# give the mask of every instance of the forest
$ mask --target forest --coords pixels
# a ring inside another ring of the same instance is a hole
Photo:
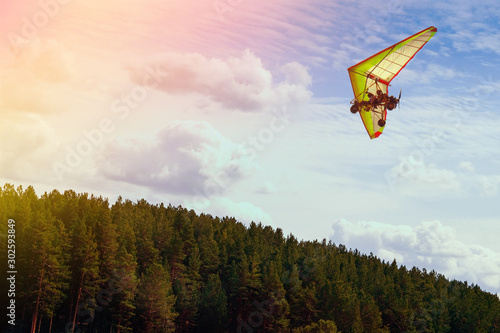
[[[484,291],[477,285],[449,279],[436,272],[382,260],[371,253],[366,254],[326,240],[302,241],[291,235],[284,235],[282,230],[257,223],[243,224],[234,217],[216,217],[169,205],[148,203],[144,199],[134,202],[120,198],[113,204],[105,198],[69,190],[62,193],[56,190],[38,196],[32,186],[25,188],[7,184],[0,188],[0,227],[2,276],[15,277],[15,283],[3,277],[0,288],[3,314],[1,331],[14,332],[290,332],[500,332],[500,301],[497,296]],[[12,301],[16,302],[14,311],[7,308]],[[7,321],[15,319],[15,326]]]

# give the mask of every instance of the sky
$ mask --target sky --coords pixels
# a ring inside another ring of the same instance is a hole
[[[39,196],[46,191],[71,189],[107,197],[112,204],[119,195],[126,199],[178,205],[216,216],[233,216],[247,225],[252,221],[277,228],[302,240],[326,239],[406,266],[433,269],[449,278],[469,281],[492,293],[500,293],[500,153],[500,113],[496,99],[500,96],[500,4],[496,1],[420,1],[232,0],[85,0],[0,1],[0,182],[34,187]],[[389,112],[383,135],[371,141],[359,117],[348,112],[353,94],[346,68],[429,26],[436,26],[437,33],[391,83],[389,94],[403,93],[400,108]]]

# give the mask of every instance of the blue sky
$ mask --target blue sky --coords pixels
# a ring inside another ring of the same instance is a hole
[[[220,216],[231,215],[244,222],[259,221],[306,240],[326,238],[407,266],[434,269],[448,277],[468,281],[494,293],[500,292],[499,132],[500,120],[496,99],[500,94],[499,66],[500,44],[500,5],[494,1],[478,3],[470,1],[368,1],[282,0],[248,1],[203,0],[188,4],[182,1],[52,1],[49,10],[39,2],[25,0],[3,8],[8,17],[0,26],[2,56],[0,73],[1,181],[21,185],[34,185],[39,194],[55,188],[89,192],[115,200],[119,194],[134,201],[143,197],[152,202],[167,202]],[[400,108],[389,113],[384,134],[370,141],[358,115],[348,112],[353,95],[347,72],[349,66],[433,24],[439,31],[392,82],[390,94],[404,93]]]

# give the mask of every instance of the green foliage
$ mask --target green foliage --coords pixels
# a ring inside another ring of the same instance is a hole
[[[335,333],[340,331],[337,331],[337,327],[334,321],[330,321],[320,320],[319,322],[308,325],[304,327],[298,328],[292,330],[293,333]]]
[[[201,331],[210,333],[211,332],[224,332],[227,328],[228,314],[227,301],[227,297],[220,278],[218,274],[209,274],[208,281],[201,294],[200,307],[199,327]]]
[[[178,315],[172,309],[175,302],[175,297],[172,292],[172,288],[168,271],[160,263],[155,263],[146,269],[145,273],[141,275],[140,283],[138,287],[137,302],[140,319],[140,327],[142,332],[175,332],[174,318]]]
[[[75,332],[330,332],[496,332],[500,326],[500,302],[498,297],[465,282],[450,281],[440,274],[381,261],[372,254],[366,255],[326,241],[299,242],[292,234],[285,238],[281,230],[255,223],[246,226],[231,217],[218,218],[203,214],[198,215],[181,207],[152,205],[143,200],[133,202],[120,198],[110,207],[107,199],[66,191],[53,191],[38,197],[32,187],[24,188],[6,184],[0,191],[0,231],[5,235],[8,218],[16,220],[16,293],[17,325],[24,331],[56,332],[69,331],[74,324]],[[7,286],[5,280],[0,282],[1,294],[6,294]],[[2,265],[6,263],[7,253],[0,251]]]

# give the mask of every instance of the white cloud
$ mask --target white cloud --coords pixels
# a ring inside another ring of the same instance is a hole
[[[489,197],[496,196],[498,193],[498,188],[500,185],[500,175],[482,175],[477,177],[479,185],[482,191],[482,194]]]
[[[391,169],[386,175],[386,179],[392,189],[396,189],[400,192],[412,197],[429,198],[445,195],[456,195],[463,192],[463,186],[457,174],[453,171],[437,167],[436,165],[430,164],[426,164],[424,160],[426,156],[420,151],[414,151],[406,158],[401,158],[399,164]]]
[[[41,179],[49,179],[53,178],[51,166],[51,159],[59,147],[59,143],[51,126],[37,115],[22,113],[4,115],[0,120],[0,173],[3,177],[26,181],[38,181]]]
[[[477,50],[477,51],[500,54],[500,45],[499,40],[500,34],[497,30],[487,26],[475,26],[471,24],[471,28],[466,31],[460,30],[450,36],[453,42],[453,46],[460,52],[469,52]]]
[[[236,218],[237,220],[247,224],[251,222],[261,223],[268,225],[272,223],[272,219],[270,215],[259,207],[249,202],[243,201],[234,201],[228,197],[216,196],[211,197],[203,196],[199,196],[184,201],[182,205],[188,209],[192,209],[199,213],[208,213],[216,216],[223,217],[227,216]]]
[[[473,163],[469,161],[463,161],[459,163],[459,169],[463,170],[464,171],[470,172],[474,172],[475,170]]]
[[[285,75],[285,82],[289,84],[306,87],[310,86],[312,83],[312,79],[307,70],[304,66],[296,62],[291,62],[282,66],[281,70]]]
[[[54,82],[64,82],[70,79],[74,73],[74,63],[72,55],[62,44],[55,40],[44,40],[37,38],[20,44],[19,51],[16,55],[15,66],[25,69],[32,73],[38,78],[45,81]]]
[[[74,76],[72,55],[60,42],[52,40],[42,40],[37,38],[19,45],[19,51],[14,59],[3,68],[0,77],[0,106],[4,109],[16,110],[34,113],[50,113],[66,111],[69,105],[68,90],[64,84]]]
[[[254,192],[261,194],[272,194],[277,192],[277,188],[274,183],[270,182],[267,182],[263,184]]]
[[[381,258],[391,262],[395,257],[399,264],[411,267],[415,266],[420,268],[433,269],[449,278],[467,281],[478,284],[482,287],[496,293],[500,291],[500,254],[476,244],[467,244],[457,239],[456,228],[444,225],[439,221],[426,221],[415,227],[407,225],[394,225],[375,222],[363,222],[353,223],[346,220],[340,220],[333,223],[334,234],[331,238],[335,242],[343,244],[350,248],[356,248],[364,253],[372,252]]]
[[[392,168],[385,174],[385,178],[389,186],[392,190],[410,197],[424,199],[462,197],[494,197],[498,195],[498,189],[500,185],[500,175],[495,173],[489,174],[482,174],[477,172],[475,166],[472,162],[468,161],[459,162],[456,169],[441,168],[433,164],[427,164],[425,161],[425,155],[423,150],[414,150],[411,154],[404,158],[400,158],[400,163]]]
[[[196,195],[203,194],[208,196],[217,195],[224,192],[226,188],[238,180],[249,175],[255,166],[250,157],[245,155],[245,148],[223,136],[209,124],[203,121],[173,121],[153,137],[148,139],[129,139],[123,143],[114,142],[107,147],[99,162],[102,173],[108,177],[117,180],[153,188],[165,192]]]
[[[290,108],[306,103],[312,95],[308,88],[311,83],[311,78],[304,67],[298,63],[294,62],[286,64],[282,67],[282,71],[285,75],[285,81],[276,83],[270,71],[265,69],[260,59],[247,49],[240,57],[232,57],[225,60],[214,58],[209,58],[197,53],[182,54],[178,53],[168,53],[153,57],[148,61],[148,65],[161,71],[162,79],[158,89],[170,93],[192,93],[205,95],[229,109],[236,109],[244,111],[255,112],[267,110]],[[131,69],[132,79],[142,85],[142,71],[145,66],[141,66],[140,72],[136,67]]]
[[[216,198],[211,205],[214,207],[215,211],[219,211],[219,216],[232,216],[245,223],[255,222],[257,223],[261,222],[268,225],[272,222],[271,216],[260,208],[248,202],[235,202],[228,198]]]

